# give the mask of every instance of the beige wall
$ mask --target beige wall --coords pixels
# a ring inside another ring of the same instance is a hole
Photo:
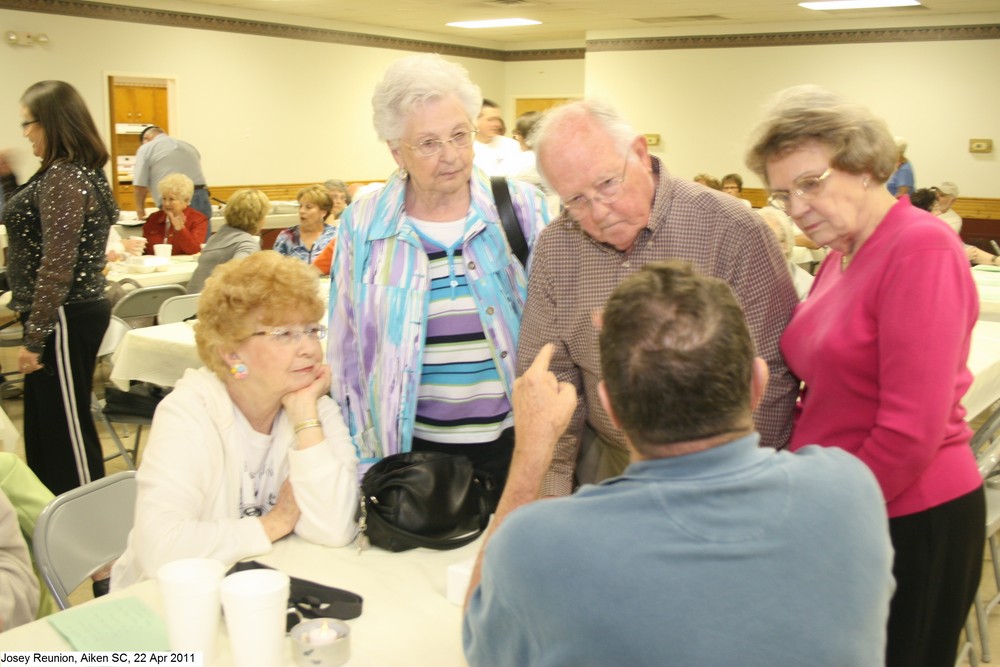
[[[808,81],[830,86],[871,106],[886,117],[894,133],[907,137],[919,185],[955,180],[966,197],[1000,197],[1000,162],[997,155],[969,155],[968,138],[992,138],[1000,150],[1000,87],[983,80],[984,66],[1000,62],[1000,40],[820,46],[608,52],[590,52],[585,60],[504,62],[467,58],[452,58],[466,66],[487,96],[500,101],[510,126],[516,97],[605,96],[617,104],[640,132],[662,134],[664,144],[656,150],[673,172],[688,177],[703,171],[720,175],[733,170],[743,173],[749,185],[760,185],[741,162],[746,137],[766,96],[785,86]],[[0,47],[0,69],[5,97],[0,100],[0,147],[15,147],[19,174],[29,175],[37,164],[20,135],[17,98],[28,85],[40,79],[61,78],[80,88],[104,132],[109,127],[105,79],[108,74],[163,77],[175,80],[171,132],[201,149],[209,184],[292,183],[329,178],[382,179],[395,167],[386,148],[375,140],[371,126],[370,93],[387,64],[407,52],[277,38],[0,10],[0,28],[47,32],[51,42],[44,47]]]
[[[963,196],[1000,198],[1000,87],[988,76],[989,63],[1000,64],[1000,40],[935,42],[589,53],[586,59],[586,94],[613,100],[641,133],[661,133],[664,142],[656,151],[673,173],[689,178],[703,171],[719,176],[732,171],[743,173],[746,184],[759,187],[761,182],[745,168],[742,158],[747,138],[767,97],[786,86],[809,83],[827,86],[869,106],[887,120],[892,132],[909,140],[908,156],[914,165],[918,188],[949,180],[957,182]],[[991,155],[969,154],[969,138],[992,138],[997,147]]]
[[[103,133],[110,127],[105,79],[108,74],[170,78],[176,81],[171,117],[171,133],[194,144],[201,151],[208,184],[307,182],[335,177],[357,180],[383,179],[395,166],[385,146],[376,141],[371,123],[371,91],[387,65],[407,52],[257,36],[0,10],[0,28],[47,33],[51,42],[43,47],[0,46],[3,97],[0,101],[0,147],[14,148],[18,173],[27,177],[37,165],[19,131],[19,97],[30,84],[43,79],[68,80],[82,92]],[[508,86],[504,62],[454,57],[467,68],[486,95],[507,100]],[[537,90],[546,87],[532,83],[530,70],[512,90]],[[567,87],[582,92],[582,61],[575,61],[575,82]]]

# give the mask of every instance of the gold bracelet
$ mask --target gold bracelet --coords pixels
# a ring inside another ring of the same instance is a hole
[[[294,432],[297,433],[304,430],[312,428],[322,428],[322,422],[318,419],[311,419],[300,422],[294,426]]]

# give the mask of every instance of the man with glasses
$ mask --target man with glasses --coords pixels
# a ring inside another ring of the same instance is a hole
[[[581,397],[569,427],[559,443],[543,488],[545,495],[568,495],[579,485],[618,475],[629,461],[624,437],[601,406],[596,388],[600,379],[596,325],[592,320],[619,282],[653,260],[680,259],[692,262],[700,271],[727,281],[745,312],[757,352],[768,364],[772,382],[754,414],[762,445],[781,449],[787,442],[798,384],[785,366],[778,349],[778,340],[798,299],[776,240],[758,216],[733,198],[669,175],[659,159],[649,154],[645,140],[609,104],[582,100],[548,112],[536,130],[535,148],[542,177],[565,204],[564,214],[541,234],[533,252],[528,295],[518,352],[520,374],[546,342],[557,343],[551,367],[560,380],[572,382]]]

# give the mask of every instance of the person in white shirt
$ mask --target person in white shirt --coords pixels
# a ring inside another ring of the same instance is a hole
[[[0,632],[33,621],[39,606],[39,584],[32,567],[28,548],[19,526],[17,511],[4,493],[0,491]]]
[[[154,576],[162,564],[181,558],[210,557],[228,564],[271,551],[273,542],[293,532],[307,541],[328,546],[344,546],[355,538],[358,495],[357,455],[338,407],[328,395],[330,374],[320,342],[327,328],[317,323],[326,310],[318,291],[318,272],[302,261],[267,250],[220,264],[208,279],[200,296],[195,338],[204,368],[189,370],[157,408],[138,474],[135,520],[125,552],[112,567],[112,591]]]
[[[488,99],[484,99],[481,110],[476,122],[478,134],[474,143],[474,164],[493,176],[507,175],[520,156],[521,148],[517,141],[499,134],[503,125],[500,108],[496,103]]]
[[[957,198],[959,193],[957,185],[952,182],[943,182],[940,186],[933,188],[937,193],[936,204],[932,212],[947,223],[956,233],[960,233],[963,221],[960,215],[952,209],[952,205]]]

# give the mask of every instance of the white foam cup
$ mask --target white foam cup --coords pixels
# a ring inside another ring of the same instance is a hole
[[[242,667],[278,667],[282,664],[286,630],[286,618],[290,588],[289,576],[277,570],[265,569],[239,571],[224,578],[221,585],[221,597],[234,665]]]
[[[205,660],[210,661],[214,653],[221,613],[220,606],[220,585],[225,573],[225,565],[217,560],[203,558],[191,558],[172,561],[159,568],[157,575],[163,601],[169,640],[171,650],[183,652],[202,652]]]

